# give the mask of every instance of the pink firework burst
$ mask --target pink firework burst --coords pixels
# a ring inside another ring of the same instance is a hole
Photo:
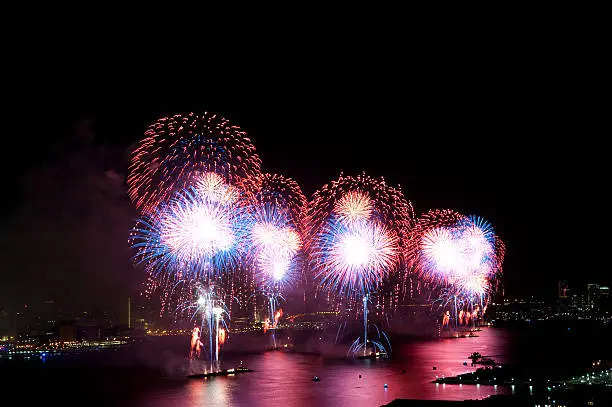
[[[258,283],[264,288],[289,282],[294,279],[297,270],[298,256],[302,246],[301,237],[292,223],[288,212],[273,205],[265,205],[256,208],[251,215],[250,252],[256,272]]]

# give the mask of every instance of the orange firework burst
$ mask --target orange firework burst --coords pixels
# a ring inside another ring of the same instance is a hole
[[[346,194],[335,204],[334,211],[342,221],[353,222],[361,220],[366,220],[370,218],[372,211],[372,205],[368,195],[358,190],[354,190]]]

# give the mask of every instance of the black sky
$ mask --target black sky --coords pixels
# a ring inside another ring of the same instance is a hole
[[[126,151],[129,145],[141,137],[147,124],[159,116],[188,111],[215,111],[241,126],[251,136],[263,161],[264,171],[279,172],[298,180],[308,197],[320,186],[338,177],[341,170],[350,175],[362,171],[400,185],[419,213],[431,208],[448,208],[479,215],[490,221],[508,247],[503,280],[509,294],[553,296],[557,279],[567,278],[576,285],[592,281],[610,284],[609,272],[599,260],[607,242],[600,237],[608,226],[607,213],[607,114],[603,110],[604,66],[597,50],[579,46],[546,46],[542,42],[523,49],[506,42],[505,46],[476,48],[470,51],[450,46],[436,54],[393,56],[383,53],[317,60],[295,56],[264,67],[262,61],[246,60],[243,68],[221,74],[191,69],[152,73],[147,65],[95,65],[94,61],[73,60],[64,66],[51,68],[14,84],[4,98],[12,103],[5,122],[5,160],[2,164],[5,186],[2,240],[7,264],[6,242],[15,240],[16,234],[36,232],[6,228],[33,197],[27,193],[26,180],[32,173],[44,174],[82,148],[80,128],[85,122],[94,146],[107,146]],[[58,279],[55,284],[73,285],[77,291],[88,284],[67,274],[66,280]],[[104,294],[117,295],[110,287],[122,279],[111,279]],[[30,291],[46,290],[30,281]],[[57,265],[49,264],[46,273],[52,272]],[[7,288],[17,282],[4,280]],[[11,279],[19,279],[18,273],[9,274]]]

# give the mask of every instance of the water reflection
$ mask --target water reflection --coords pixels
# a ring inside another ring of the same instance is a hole
[[[464,365],[468,355],[475,351],[492,357],[502,362],[511,362],[506,360],[507,332],[503,330],[484,328],[479,337],[428,341],[395,345],[394,359],[390,361],[378,360],[346,361],[342,359],[330,360],[317,355],[277,352],[269,352],[242,358],[254,372],[239,375],[206,379],[192,379],[171,388],[148,389],[145,394],[140,394],[139,400],[148,406],[193,405],[221,406],[234,405],[265,406],[329,406],[348,405],[352,407],[365,406],[379,406],[398,398],[437,399],[456,400],[483,398],[493,394],[507,393],[512,390],[504,386],[440,385],[430,383],[438,376],[451,376],[476,370],[470,364]],[[226,365],[236,364],[240,361],[226,360]],[[311,380],[316,375],[321,379],[318,383]]]
[[[174,394],[173,397],[178,399],[172,401],[176,403],[182,405],[193,406],[197,405],[216,406],[225,406],[229,405],[229,393],[234,390],[230,382],[206,378],[202,380],[189,380],[184,389],[178,388],[176,389],[178,394]],[[180,393],[183,389],[185,392],[185,400],[181,400]]]

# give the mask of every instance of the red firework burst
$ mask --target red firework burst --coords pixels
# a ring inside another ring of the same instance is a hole
[[[261,161],[251,141],[240,127],[230,124],[228,120],[214,114],[206,113],[202,114],[188,113],[159,119],[150,125],[145,132],[145,137],[139,143],[131,155],[131,162],[127,181],[129,195],[136,207],[146,213],[151,213],[160,203],[168,201],[174,193],[192,185],[195,178],[205,173],[215,173],[223,177],[224,181],[234,186],[248,185],[256,181],[260,176]]]

